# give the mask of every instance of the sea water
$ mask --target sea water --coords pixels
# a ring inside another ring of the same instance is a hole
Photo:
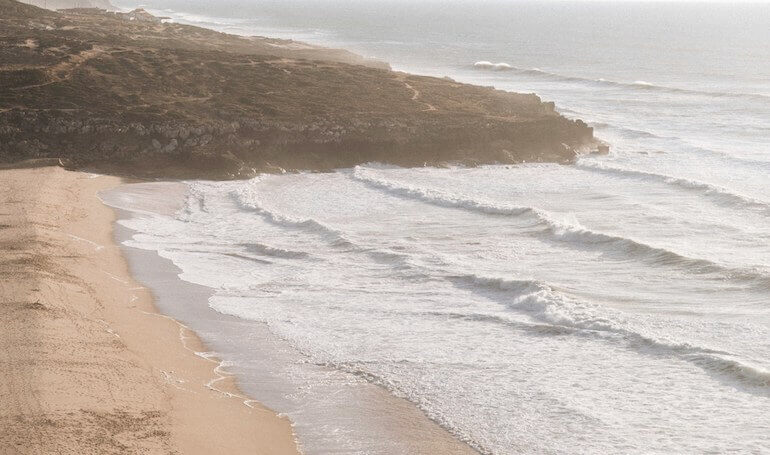
[[[215,311],[255,325],[222,324],[220,338],[234,337],[238,330],[263,330],[280,342],[288,367],[274,368],[269,404],[297,422],[300,441],[308,453],[409,453],[396,436],[376,431],[375,418],[357,408],[348,391],[360,383],[374,384],[410,402],[457,437],[482,453],[770,453],[770,4],[726,4],[335,1],[299,2],[187,2],[164,0],[152,3],[152,11],[186,22],[244,34],[263,34],[343,47],[390,62],[395,68],[515,91],[537,93],[565,115],[587,121],[612,148],[608,156],[582,156],[574,165],[532,164],[470,168],[401,169],[374,163],[323,174],[266,175],[240,182],[190,182],[184,209],[172,215],[142,212],[120,223],[136,232],[127,245],[156,252],[179,267],[182,279],[211,289],[208,305]],[[231,359],[234,368],[255,374],[261,353]]]

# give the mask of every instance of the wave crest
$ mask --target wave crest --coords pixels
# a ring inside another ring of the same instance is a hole
[[[259,214],[268,221],[279,226],[299,228],[314,232],[330,241],[333,246],[338,247],[350,247],[354,245],[344,236],[342,232],[332,228],[312,219],[304,219],[296,218],[283,214],[272,211],[266,208],[259,198],[254,186],[261,178],[257,178],[250,180],[248,185],[244,185],[233,191],[231,194],[237,205],[243,209],[253,211]]]
[[[259,255],[279,258],[292,259],[300,259],[310,257],[309,253],[301,251],[296,251],[279,248],[259,243],[240,244],[247,252]]]
[[[705,259],[691,258],[667,249],[649,245],[633,239],[595,231],[585,228],[576,221],[559,220],[552,214],[536,207],[504,205],[482,200],[478,200],[428,188],[415,187],[386,180],[373,175],[360,166],[353,169],[352,178],[374,188],[402,197],[419,200],[434,205],[495,215],[512,216],[529,216],[544,228],[543,233],[553,240],[584,247],[593,247],[620,252],[628,256],[642,259],[655,265],[679,267],[692,274],[713,274],[735,280],[748,282],[770,289],[770,278],[756,271],[729,268]]]
[[[654,84],[643,80],[638,80],[630,83],[614,81],[603,78],[594,79],[575,76],[568,76],[546,71],[539,68],[522,68],[513,66],[504,62],[494,63],[487,61],[474,62],[473,68],[481,70],[512,71],[521,74],[526,74],[553,81],[578,83],[591,86],[632,89],[639,90],[652,90],[677,94],[703,96],[715,98],[736,98],[766,103],[770,100],[770,96],[758,93],[725,92],[680,88]]]
[[[595,336],[607,339],[623,339],[629,348],[649,352],[652,347],[654,353],[681,358],[698,366],[712,375],[758,389],[751,391],[763,395],[770,395],[770,372],[737,359],[735,355],[728,352],[694,345],[686,342],[677,342],[655,336],[641,325],[628,320],[621,314],[612,310],[572,299],[547,284],[534,280],[514,280],[470,274],[454,277],[457,281],[504,292],[509,295],[506,305],[509,309],[526,314],[538,321],[554,326],[553,332],[558,335],[572,335]],[[532,329],[540,333],[548,332],[545,327],[534,325]],[[514,322],[498,318],[502,323]]]
[[[483,69],[488,69],[500,71],[504,71],[513,69],[512,65],[502,62],[498,63],[494,63],[487,61],[479,61],[475,63],[473,67]]]
[[[649,180],[677,186],[687,190],[699,190],[705,195],[715,198],[724,205],[734,206],[736,205],[760,211],[765,214],[770,215],[770,203],[739,194],[723,187],[704,182],[645,171],[610,166],[600,163],[590,163],[584,162],[579,162],[574,166],[587,171],[601,173],[616,177],[618,176]]]

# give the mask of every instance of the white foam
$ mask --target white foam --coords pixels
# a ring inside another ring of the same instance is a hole
[[[762,342],[768,330],[742,321],[720,322],[704,310],[712,302],[698,301],[700,307],[666,299],[697,301],[684,293],[707,287],[702,295],[723,305],[719,290],[737,288],[732,281],[687,280],[684,274],[671,273],[670,265],[696,259],[669,256],[657,272],[650,259],[671,251],[585,227],[579,214],[552,212],[530,203],[518,205],[509,197],[510,182],[519,182],[517,190],[537,196],[540,186],[528,186],[527,179],[546,179],[542,187],[552,191],[566,191],[547,179],[585,178],[587,174],[571,168],[531,165],[520,172],[502,167],[436,170],[365,166],[330,174],[267,176],[244,182],[194,183],[185,208],[174,216],[145,216],[127,223],[139,230],[131,245],[156,250],[181,268],[181,279],[211,287],[214,295],[208,304],[221,313],[263,324],[301,353],[303,361],[293,363],[289,384],[301,384],[276,402],[301,403],[301,410],[286,413],[298,422],[300,435],[312,423],[310,399],[337,406],[335,396],[346,396],[348,383],[373,382],[415,403],[424,413],[483,452],[502,452],[519,444],[555,450],[578,446],[587,451],[610,448],[618,436],[639,448],[639,427],[674,437],[699,432],[698,427],[674,419],[666,404],[691,400],[694,394],[712,396],[705,408],[727,410],[748,427],[765,409],[755,401],[768,395]],[[613,307],[595,296],[615,299],[622,274],[629,278],[628,308]],[[367,451],[353,435],[336,445],[373,453],[388,453],[366,438]],[[243,371],[220,363],[207,386],[217,389],[228,371]],[[325,417],[347,435],[359,434],[327,412]],[[605,422],[620,415],[624,421],[608,431]],[[634,295],[650,278],[656,288]],[[570,435],[592,433],[589,442],[577,441]],[[326,368],[320,380],[306,369]],[[473,192],[468,189],[490,186],[498,192]],[[654,404],[643,398],[651,394],[665,398]],[[262,261],[246,262],[234,255],[254,256]],[[590,177],[585,180],[596,187],[607,183]],[[368,420],[360,417],[355,426],[365,430]],[[214,353],[196,353],[215,361]],[[615,209],[626,216],[626,205]],[[313,440],[310,447],[327,447]]]
[[[504,62],[494,63],[487,61],[479,61],[474,63],[474,67],[478,69],[490,69],[499,71],[510,70],[514,68],[511,65]]]

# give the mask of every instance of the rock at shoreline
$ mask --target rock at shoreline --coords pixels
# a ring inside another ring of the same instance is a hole
[[[594,147],[592,129],[584,123],[560,117],[552,103],[544,103],[534,94],[517,94],[435,78],[410,75],[392,71],[386,65],[340,50],[325,49],[290,41],[228,35],[206,29],[151,20],[128,20],[122,15],[94,9],[51,12],[8,0],[0,0],[0,113],[0,163],[35,158],[63,157],[77,167],[138,176],[236,178],[274,169],[297,170],[327,170],[375,161],[405,166],[506,163],[542,161],[570,162],[581,148]]]

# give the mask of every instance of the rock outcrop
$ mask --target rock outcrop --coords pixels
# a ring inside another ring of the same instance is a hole
[[[544,103],[534,94],[517,94],[440,79],[394,72],[380,62],[369,61],[344,51],[329,50],[281,40],[237,37],[195,27],[146,21],[126,21],[116,14],[94,10],[49,12],[8,0],[0,0],[0,9],[8,13],[0,17],[0,162],[57,157],[77,167],[140,176],[235,178],[273,170],[327,170],[372,161],[411,166],[459,163],[468,165],[530,161],[570,162],[580,148],[595,147],[590,126],[559,116],[552,103]]]

